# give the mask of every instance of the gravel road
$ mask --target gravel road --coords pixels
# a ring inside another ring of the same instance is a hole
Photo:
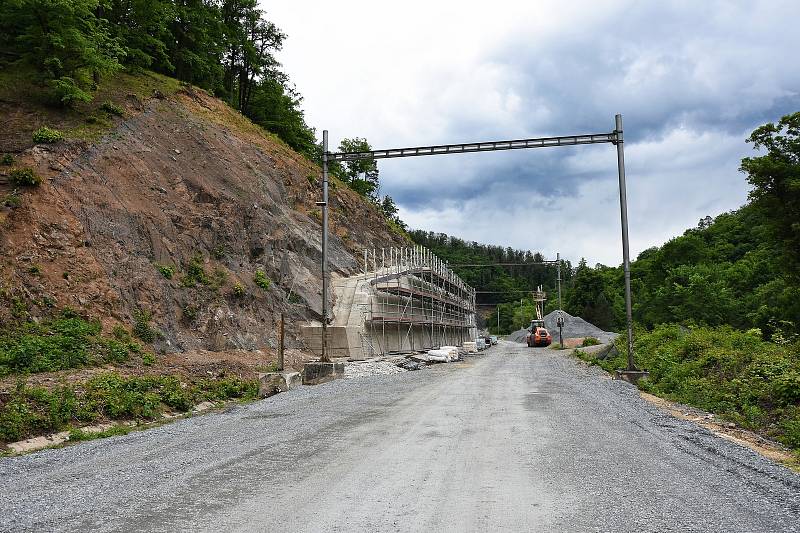
[[[258,402],[184,420],[151,430],[0,461],[0,531],[510,531],[800,531],[800,476],[688,422],[676,419],[640,399],[636,389],[556,352],[505,342],[464,362],[437,366],[422,371],[363,377],[298,389]]]

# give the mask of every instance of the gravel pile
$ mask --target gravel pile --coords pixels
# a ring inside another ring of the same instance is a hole
[[[406,369],[399,367],[395,364],[388,361],[357,361],[355,362],[349,362],[345,364],[345,378],[354,378],[377,375],[389,375],[408,371]]]
[[[573,338],[594,337],[604,343],[609,342],[615,338],[618,334],[605,331],[579,317],[571,315],[562,311],[564,318],[563,335],[565,339]],[[553,311],[544,317],[545,328],[556,338],[558,332],[557,321],[558,311]],[[507,340],[515,342],[524,343],[527,330],[521,329],[507,336]]]

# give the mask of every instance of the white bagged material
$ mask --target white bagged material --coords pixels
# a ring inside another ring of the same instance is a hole
[[[450,362],[450,355],[448,351],[435,349],[427,351],[428,359],[432,361],[445,362]]]

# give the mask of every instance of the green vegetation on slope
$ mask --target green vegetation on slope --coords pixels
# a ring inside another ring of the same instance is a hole
[[[637,331],[634,344],[638,365],[649,370],[649,378],[638,382],[641,389],[677,402],[692,405],[718,414],[744,428],[756,431],[796,449],[800,450],[800,344],[780,345],[762,340],[758,331],[739,331],[728,326],[687,328],[679,325],[658,325],[650,332],[643,330]],[[580,357],[609,371],[625,367],[626,341],[621,336],[617,342],[619,355],[614,358],[599,360],[579,352]]]
[[[258,388],[257,382],[231,378],[185,383],[177,376],[124,377],[114,373],[105,373],[77,386],[63,385],[51,390],[21,384],[0,402],[0,441],[11,442],[35,435],[62,430],[71,426],[96,422],[103,420],[157,420],[165,411],[186,412],[201,401],[213,401],[237,398],[250,399],[255,398]]]
[[[0,5],[0,67],[31,66],[42,94],[50,104],[73,108],[93,100],[102,79],[114,77],[124,70],[133,73],[150,70],[202,88],[221,98],[265,129],[275,133],[294,149],[311,157],[316,153],[314,131],[306,125],[300,105],[301,100],[274,57],[286,37],[274,24],[266,19],[256,0],[197,0],[189,2],[174,0],[129,1],[125,0],[10,0]],[[104,111],[113,114],[113,107]]]
[[[89,321],[66,309],[59,316],[45,319],[39,322],[23,321],[16,324],[5,324],[0,330],[0,377],[12,374],[19,374],[61,370],[100,365],[106,363],[121,363],[127,361],[133,355],[145,355],[140,345],[123,336],[119,338],[108,338],[101,335],[101,326],[99,322]]]

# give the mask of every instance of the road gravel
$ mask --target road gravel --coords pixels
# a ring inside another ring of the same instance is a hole
[[[415,372],[367,376],[293,390],[261,401],[187,419],[148,431],[0,460],[0,531],[589,531],[800,531],[800,475],[686,421],[676,419],[641,399],[636,389],[558,352],[503,342],[476,357]]]

